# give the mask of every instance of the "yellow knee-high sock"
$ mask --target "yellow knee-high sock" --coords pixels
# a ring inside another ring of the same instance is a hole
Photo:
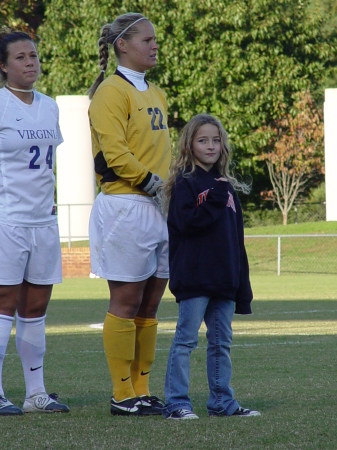
[[[130,369],[131,364],[134,359],[135,352],[136,327],[133,319],[126,319],[115,316],[110,313],[107,313],[104,324],[103,331],[103,340],[105,352],[113,385],[113,395],[116,401],[120,401],[129,398],[133,398],[136,396],[132,384]]]
[[[135,358],[131,365],[131,379],[136,396],[146,395],[150,395],[149,388],[149,376],[152,364],[155,358],[155,353],[158,319],[136,317],[134,322],[136,326],[136,335]]]

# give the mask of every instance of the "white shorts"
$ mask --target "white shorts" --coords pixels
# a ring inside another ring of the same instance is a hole
[[[0,285],[12,285],[21,284],[24,279],[32,284],[43,285],[48,285],[62,282],[62,264],[59,232],[57,224],[44,227],[26,227],[12,226],[0,223]]]
[[[95,201],[91,213],[89,225],[89,236],[92,273],[108,280],[134,282],[145,280],[153,275],[159,278],[169,278],[168,257],[168,234],[166,220],[158,207],[151,198],[135,194],[113,195],[106,195],[100,192]]]

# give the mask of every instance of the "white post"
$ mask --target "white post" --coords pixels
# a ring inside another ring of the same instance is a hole
[[[282,237],[278,236],[278,259],[277,257],[278,261],[278,276],[280,276],[281,270],[281,238]]]
[[[71,248],[71,206],[70,204],[66,205],[69,207],[67,209],[68,213],[68,248]]]
[[[88,109],[90,102],[88,96],[57,96],[56,100],[60,111],[60,126],[64,141],[58,148],[56,162],[57,187],[58,218],[61,240],[67,241],[83,240],[88,238],[88,225],[91,208],[95,198],[96,186],[91,148],[91,140],[88,113]]]
[[[325,151],[325,177],[326,199],[326,221],[337,221],[337,141],[337,89],[325,89],[324,116]]]

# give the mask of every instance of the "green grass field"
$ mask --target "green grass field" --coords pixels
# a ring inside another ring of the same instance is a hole
[[[299,237],[290,237],[285,236],[280,239],[281,246],[280,269],[281,275],[288,274],[337,274],[337,260],[336,256],[337,248],[337,236]],[[253,274],[278,274],[278,237],[262,237],[246,236],[245,243],[250,266],[250,272]]]
[[[277,235],[292,234],[337,234],[337,221],[321,221],[319,222],[309,222],[294,224],[288,224],[287,226],[279,225],[268,226],[264,226],[249,228],[245,228],[245,235],[268,235],[273,234]]]
[[[232,384],[239,402],[244,406],[260,410],[263,417],[241,418],[208,418],[205,405],[208,393],[206,374],[206,341],[204,327],[200,332],[199,347],[192,353],[190,393],[195,411],[201,418],[197,421],[178,422],[166,420],[160,417],[136,418],[111,417],[109,411],[109,401],[111,394],[111,383],[103,350],[101,325],[108,306],[108,290],[105,281],[100,279],[66,279],[62,285],[55,286],[47,317],[47,351],[45,359],[45,383],[49,392],[56,392],[72,408],[69,415],[26,415],[22,417],[4,417],[0,419],[1,448],[16,449],[180,449],[270,449],[333,450],[337,449],[336,420],[337,395],[336,378],[337,293],[337,276],[312,275],[284,276],[252,275],[252,284],[255,296],[252,316],[236,316],[233,323],[234,335],[232,350],[233,373]],[[151,389],[153,394],[163,397],[166,364],[177,316],[177,305],[168,290],[160,306],[156,360],[152,370]],[[18,405],[22,405],[25,393],[22,369],[16,352],[14,336],[11,336],[4,365],[3,378],[6,395]]]

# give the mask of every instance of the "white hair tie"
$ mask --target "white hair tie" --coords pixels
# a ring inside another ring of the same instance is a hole
[[[123,30],[115,39],[112,44],[113,46],[119,38],[129,29],[137,23],[142,20],[147,20],[147,18],[146,17],[142,17],[138,19]]]

